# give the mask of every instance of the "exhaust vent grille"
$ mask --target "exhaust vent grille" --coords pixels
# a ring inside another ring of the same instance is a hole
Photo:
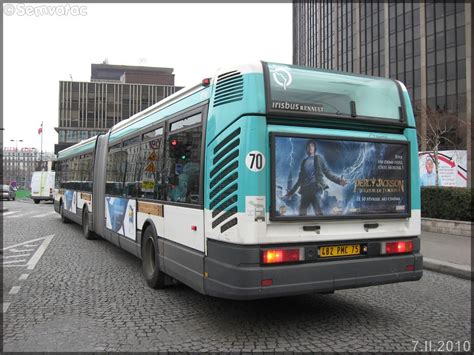
[[[210,207],[212,211],[212,228],[214,229],[221,225],[220,231],[223,232],[237,224],[237,220],[236,216],[237,212],[238,194],[238,176],[240,136],[241,130],[238,128],[226,137],[213,149],[212,164],[209,175]],[[235,217],[229,220],[233,216]]]
[[[215,107],[229,103],[238,101],[242,100],[243,94],[243,78],[241,73],[237,71],[233,71],[225,73],[218,76],[216,84],[215,97],[213,107]]]

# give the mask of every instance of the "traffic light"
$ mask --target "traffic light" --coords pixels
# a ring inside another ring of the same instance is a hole
[[[178,141],[177,139],[173,138],[174,139],[170,139],[169,144],[170,157],[173,157],[178,160],[186,160],[190,158],[191,154],[192,146]]]

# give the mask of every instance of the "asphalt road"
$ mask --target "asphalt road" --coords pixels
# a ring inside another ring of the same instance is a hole
[[[253,301],[231,301],[204,296],[183,285],[174,286],[161,291],[148,288],[142,276],[140,260],[103,240],[88,241],[83,238],[79,226],[74,224],[62,224],[58,215],[54,213],[52,204],[35,205],[30,201],[5,202],[8,212],[3,213],[4,246],[2,255],[3,269],[3,351],[211,351],[251,352],[274,351],[397,351],[450,350],[471,350],[471,286],[469,281],[427,271],[421,281],[341,291],[331,295],[310,295]]]

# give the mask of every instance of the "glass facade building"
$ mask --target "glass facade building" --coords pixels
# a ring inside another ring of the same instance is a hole
[[[470,1],[432,1],[396,2],[377,1],[367,2],[315,1],[293,2],[293,60],[294,64],[359,73],[397,79],[405,84],[411,98],[418,126],[420,150],[425,150],[430,147],[427,143],[430,127],[429,119],[435,113],[442,114],[451,121],[451,130],[447,133],[452,143],[442,142],[441,149],[468,149],[468,167],[469,173],[471,164],[472,68],[472,5]]]

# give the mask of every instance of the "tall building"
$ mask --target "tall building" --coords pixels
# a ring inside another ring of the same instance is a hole
[[[473,7],[470,1],[438,1],[400,2],[374,1],[368,2],[312,1],[295,1],[293,5],[293,60],[295,64],[378,76],[400,80],[406,85],[412,102],[417,122],[420,150],[430,149],[430,136],[433,130],[448,130],[442,134],[447,140],[441,140],[441,149],[467,149],[469,177],[472,164],[471,144],[472,88],[472,21]]]
[[[3,170],[2,183],[10,184],[11,182],[16,181],[17,186],[29,188],[30,186],[32,173],[35,171],[48,170],[48,162],[54,161],[55,157],[54,154],[50,152],[40,152],[38,149],[25,147],[24,148],[8,147],[4,147],[2,153],[2,164]]]
[[[117,123],[152,105],[182,88],[174,85],[174,76],[172,68],[167,68],[98,64],[91,64],[91,82],[59,81],[59,114],[58,125],[55,129],[59,134],[58,142],[55,146],[55,153],[85,139],[106,131]]]

